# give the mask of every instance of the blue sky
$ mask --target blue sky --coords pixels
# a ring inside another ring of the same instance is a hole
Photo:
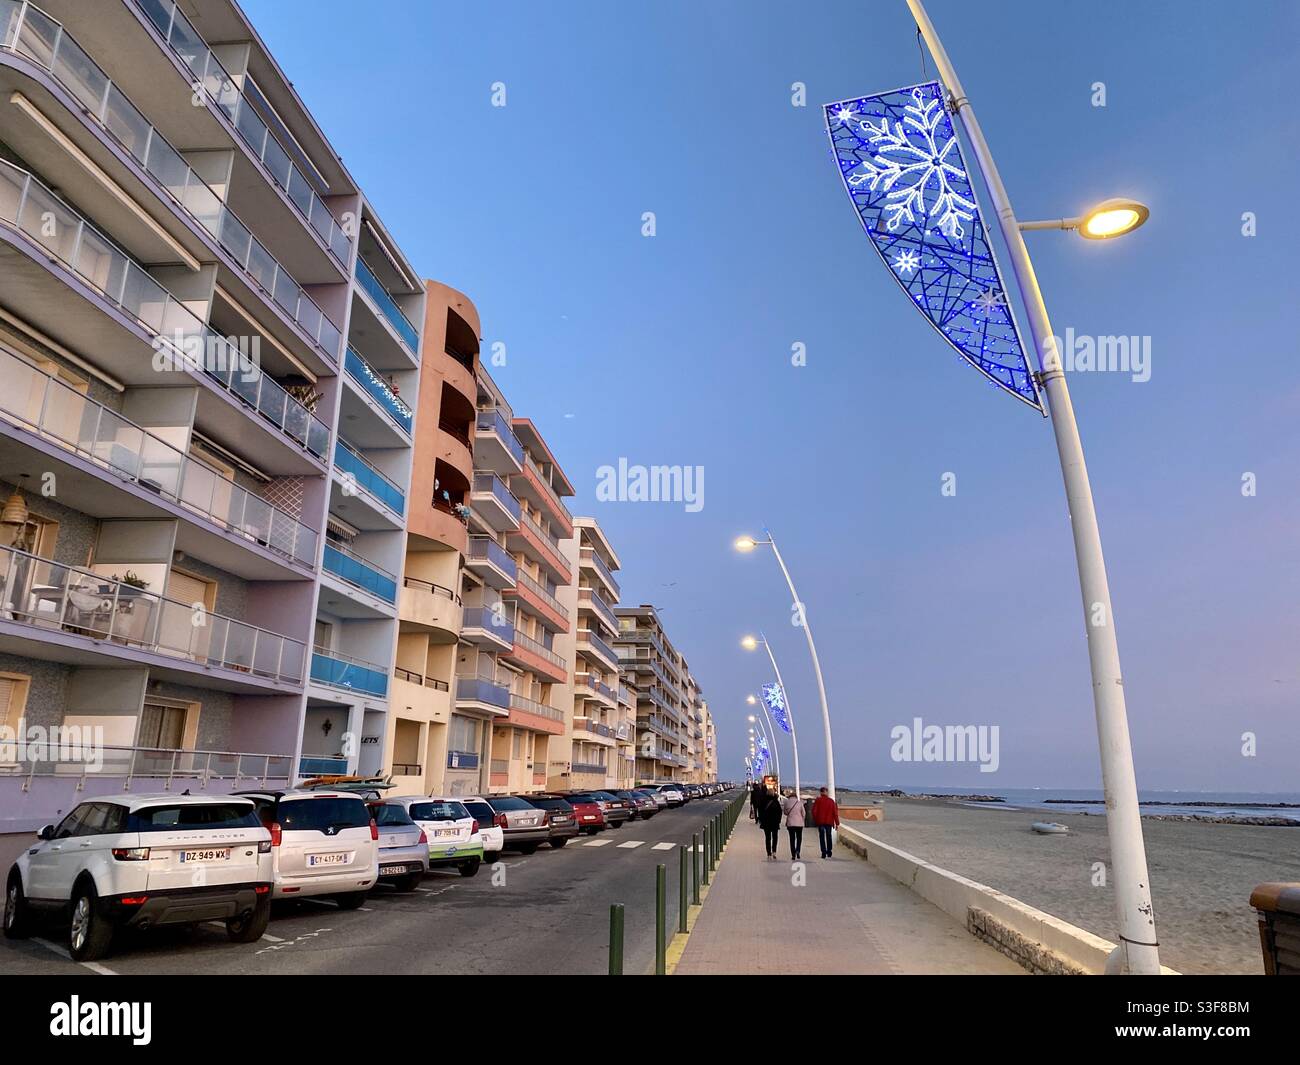
[[[624,602],[654,602],[705,689],[722,735],[723,773],[740,775],[747,693],[769,678],[759,657],[739,650],[738,637],[761,626],[778,653],[799,728],[805,780],[824,775],[812,669],[774,560],[730,551],[735,534],[770,525],[800,586],[828,680],[839,782],[897,786],[1100,787],[1084,631],[1068,519],[1050,425],[961,366],[891,282],[863,235],[830,156],[819,105],[922,81],[915,31],[903,3],[366,3],[361,21],[351,0],[244,0],[244,8],[419,270],[469,293],[481,312],[486,344],[505,343],[508,364],[494,371],[518,413],[534,418],[579,490],[573,511],[597,516],[622,556]],[[1030,247],[1057,333],[1150,336],[1151,380],[1094,372],[1070,377],[1107,550],[1140,787],[1251,791],[1300,790],[1300,580],[1297,573],[1300,384],[1294,328],[1298,118],[1291,101],[1300,9],[1289,3],[995,3],[934,0],[927,6],[977,111],[1020,218],[1061,217],[1114,194],[1150,203],[1150,222],[1126,240],[1092,243],[1061,232],[1032,234]],[[891,762],[889,729],[918,716],[927,723],[999,725],[1001,769]],[[631,463],[703,465],[705,505],[596,502],[596,470],[623,457]],[[806,83],[808,107],[791,107],[791,83]],[[505,83],[507,107],[491,107],[492,83]],[[656,213],[657,236],[640,235],[644,211]],[[957,474],[957,495],[941,496],[943,473]],[[793,343],[806,344],[807,366],[791,366]],[[1106,84],[1106,107],[1092,107],[1093,82]],[[1257,215],[1257,236],[1240,233],[1245,211]],[[1259,737],[1254,758],[1240,753],[1246,731]],[[1245,472],[1257,476],[1257,496],[1241,495]]]

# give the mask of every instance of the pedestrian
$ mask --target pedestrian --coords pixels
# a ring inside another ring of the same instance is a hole
[[[754,781],[750,794],[750,819],[756,822],[758,821],[758,814],[761,798],[765,792],[761,781]]]
[[[812,806],[812,819],[818,829],[821,852],[821,858],[828,859],[832,858],[833,832],[840,824],[837,803],[829,796],[827,787],[821,787],[819,796]]]
[[[795,793],[794,789],[787,789],[787,793],[782,805],[784,811],[789,839],[791,861],[799,861],[801,857],[802,836],[805,825],[805,808],[802,799]]]
[[[760,801],[758,816],[759,822],[764,831],[767,856],[769,860],[776,860],[779,837],[779,832],[783,810],[782,804],[779,796],[764,789]]]

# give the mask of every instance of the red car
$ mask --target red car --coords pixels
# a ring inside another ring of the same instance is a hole
[[[594,796],[587,794],[569,794],[564,797],[573,808],[576,820],[580,831],[593,835],[607,828],[601,806]]]

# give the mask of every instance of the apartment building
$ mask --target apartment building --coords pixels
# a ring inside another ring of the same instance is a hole
[[[636,695],[636,752],[635,775],[638,783],[677,781],[691,782],[696,779],[696,713],[701,703],[701,693],[684,659],[668,639],[656,609],[647,603],[637,607],[615,608],[619,629],[615,642],[624,681]]]
[[[574,535],[560,542],[561,551],[577,579],[560,590],[561,602],[577,622],[570,633],[558,640],[562,655],[571,663],[571,681],[564,688],[560,697],[570,707],[562,758],[552,760],[548,773],[548,787],[555,789],[619,788],[631,786],[635,773],[635,709],[620,701],[619,657],[612,644],[619,630],[614,608],[620,591],[614,575],[621,563],[602,529],[593,517],[574,518]]]
[[[332,771],[377,771],[386,759],[406,537],[417,415],[402,397],[418,394],[426,288],[238,6],[230,0],[191,0],[183,13],[171,0],[50,0],[39,5],[0,0],[0,540],[0,724],[11,730],[87,728],[106,745],[97,775],[104,788],[154,789],[183,781],[214,791]],[[82,767],[58,744],[36,755],[0,744],[0,833],[28,831],[60,816],[79,798]],[[394,749],[417,764],[426,756],[406,725],[392,730]],[[447,559],[416,572],[451,574]],[[447,465],[467,477],[462,454]],[[471,413],[452,401],[452,418]]]

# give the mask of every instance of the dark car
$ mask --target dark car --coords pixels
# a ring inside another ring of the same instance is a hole
[[[595,796],[585,793],[565,793],[564,798],[572,807],[579,831],[594,835],[607,827],[602,808]]]
[[[611,793],[623,799],[629,803],[632,819],[648,819],[658,811],[658,805],[652,797],[647,793],[631,789],[618,789]]]
[[[530,795],[526,796],[526,800],[534,806],[547,812],[549,816],[549,843],[553,849],[560,849],[572,838],[579,834],[579,823],[573,806],[564,796],[554,795]]]
[[[549,814],[521,796],[486,796],[486,801],[494,813],[494,824],[503,829],[503,849],[512,849],[524,854],[533,854],[541,844],[550,838]]]
[[[630,803],[625,799],[605,790],[594,790],[589,793],[601,804],[603,814],[608,825],[614,828],[620,827],[632,818],[632,808]]]

